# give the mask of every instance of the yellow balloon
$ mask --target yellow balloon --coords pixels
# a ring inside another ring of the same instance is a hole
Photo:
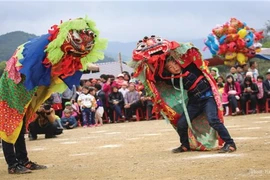
[[[238,53],[237,56],[237,60],[240,65],[242,65],[246,63],[247,59],[247,57],[242,53]]]
[[[239,30],[237,34],[239,35],[239,38],[243,39],[247,34],[247,30],[245,28],[240,30]]]
[[[257,48],[254,50],[258,53],[261,52],[261,48]]]
[[[229,66],[235,66],[236,61],[234,60],[225,60],[224,63],[224,65]]]
[[[225,59],[228,60],[234,59],[235,58],[237,54],[235,52],[231,53],[232,52],[227,52],[225,55]]]

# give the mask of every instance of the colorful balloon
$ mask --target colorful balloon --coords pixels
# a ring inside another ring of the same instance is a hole
[[[246,43],[246,47],[248,47],[248,48],[252,46],[254,42],[253,33],[250,32],[245,38]]]
[[[246,29],[246,28],[239,30],[237,34],[239,35],[239,38],[243,39],[248,33]]]
[[[237,55],[235,52],[227,52],[225,55],[225,59],[230,60],[234,59]]]
[[[246,44],[245,40],[241,39],[237,39],[236,43],[237,45],[237,49],[241,49],[245,47],[246,45]]]
[[[227,51],[230,52],[235,52],[237,48],[237,47],[235,42],[230,42],[232,43],[228,43],[227,46]]]
[[[254,34],[255,36],[255,40],[256,42],[264,38],[263,33],[263,31],[259,32],[255,32]]]
[[[219,49],[218,54],[220,55],[224,55],[227,51],[227,44],[223,44],[219,46]]]
[[[219,50],[219,47],[217,43],[216,44],[216,40],[215,36],[210,34],[208,37],[207,42],[206,40],[205,44],[209,49],[212,54],[212,55],[216,55],[218,50]]]
[[[246,56],[242,53],[237,53],[237,60],[240,65],[242,65],[246,63]]]
[[[220,37],[219,42],[221,45],[224,44],[227,37],[227,35],[222,35],[224,36]]]

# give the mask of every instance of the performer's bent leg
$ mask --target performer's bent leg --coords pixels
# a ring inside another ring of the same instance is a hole
[[[177,131],[180,137],[180,141],[182,147],[183,146],[188,149],[189,149],[188,133],[188,126],[185,113],[182,113],[181,117],[180,118],[177,123]],[[187,110],[189,117],[191,121],[199,115],[202,111],[198,104],[199,103],[189,103],[187,106]]]
[[[215,101],[213,97],[211,97],[206,100],[205,99],[203,110],[204,108],[205,113],[206,113],[209,124],[212,128],[216,130],[221,139],[225,141],[226,144],[230,144],[234,143],[234,142],[225,126],[224,125],[220,120],[218,116],[217,106]]]
[[[23,163],[28,161],[29,160],[27,156],[27,153],[25,139],[24,137],[25,133],[25,121],[24,121],[21,131],[17,140],[15,144],[15,147],[16,157],[19,162],[23,162]]]

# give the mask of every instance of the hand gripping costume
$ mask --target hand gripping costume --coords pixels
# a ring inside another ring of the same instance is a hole
[[[37,38],[31,40],[19,46],[8,62],[0,81],[0,137],[6,142],[14,144],[17,139],[22,127],[24,116],[26,121],[26,125],[35,119],[35,112],[46,99],[54,92],[63,92],[67,87],[72,88],[73,85],[79,85],[80,78],[83,70],[87,69],[88,64],[104,58],[104,53],[102,52],[106,47],[107,41],[99,38],[99,33],[96,28],[95,23],[87,18],[80,18],[64,22],[59,25],[54,25],[48,33]]]
[[[179,126],[178,121],[181,120],[181,116],[185,116],[188,127],[188,139],[191,150],[209,150],[217,147],[218,137],[213,124],[220,124],[217,126],[223,126],[223,119],[222,106],[215,81],[210,74],[206,64],[203,60],[200,51],[190,43],[178,43],[174,41],[169,41],[152,35],[150,38],[146,37],[138,42],[137,47],[133,52],[133,59],[130,65],[135,69],[134,76],[141,80],[145,87],[147,94],[152,98],[154,105],[153,112],[160,113],[168,120],[178,132]],[[195,106],[209,97],[212,99],[211,105],[216,111],[215,118],[216,122],[212,124],[209,120],[209,111],[201,111],[198,109],[194,109],[194,113],[190,112],[189,105],[193,103]],[[183,72],[175,75],[170,74],[164,70],[165,62],[172,57],[180,66]],[[219,139],[219,145],[223,145],[223,140]],[[232,141],[228,135],[228,141]]]

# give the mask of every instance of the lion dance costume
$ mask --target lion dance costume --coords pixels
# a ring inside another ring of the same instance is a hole
[[[35,118],[35,112],[46,99],[54,92],[63,92],[67,87],[72,88],[73,85],[79,85],[81,75],[83,70],[87,68],[88,64],[104,58],[104,53],[101,51],[106,48],[107,40],[99,38],[99,31],[95,28],[95,23],[87,18],[80,18],[61,23],[60,25],[54,25],[48,33],[37,38],[31,40],[22,45],[20,45],[7,63],[6,69],[1,78],[0,83],[0,137],[6,142],[14,144],[17,139],[22,127],[24,116],[26,121],[25,123],[28,124]]]
[[[218,110],[218,117],[223,122],[222,106],[214,79],[212,78],[199,50],[190,43],[178,43],[174,41],[170,41],[152,35],[150,38],[146,37],[138,42],[137,47],[133,52],[133,59],[130,66],[134,68],[135,70],[134,76],[138,78],[143,84],[147,93],[152,99],[154,106],[153,111],[157,113],[161,113],[172,125],[176,130],[177,122],[182,114],[185,113],[188,125],[188,135],[190,148],[194,150],[208,150],[216,148],[218,146],[217,141],[218,138],[215,130],[209,126],[206,116],[204,113],[200,115],[191,122],[188,115],[186,106],[188,101],[187,91],[183,87],[183,80],[181,76],[175,77],[164,77],[163,74],[166,58],[174,58],[179,63],[182,68],[185,68],[193,62],[207,80],[210,85]],[[156,81],[157,75],[163,79],[172,80],[172,78],[179,78],[180,88],[169,85],[163,81]],[[222,140],[219,140],[219,145],[222,145]],[[198,78],[195,83],[199,82],[201,78]]]

